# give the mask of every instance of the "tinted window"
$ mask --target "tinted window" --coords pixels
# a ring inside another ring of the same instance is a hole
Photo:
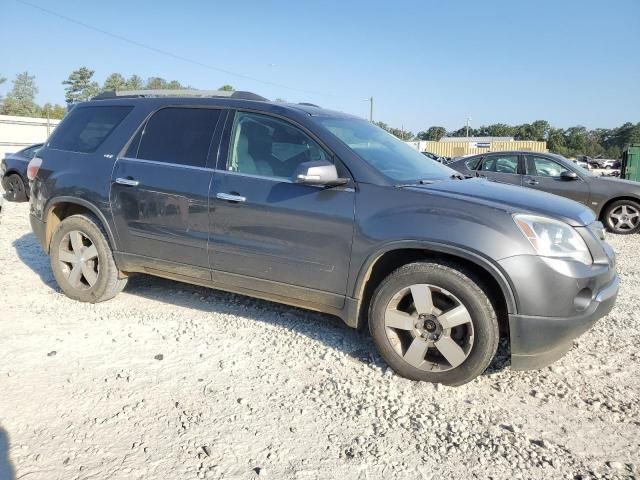
[[[486,171],[499,173],[518,174],[518,155],[491,155],[484,158],[481,168],[482,171]]]
[[[31,147],[25,149],[21,152],[24,156],[30,159],[32,159],[36,154],[42,147],[42,145],[39,145]]]
[[[534,176],[559,177],[563,171],[567,171],[569,170],[554,161],[543,157],[539,157],[533,156],[528,158],[528,174]]]
[[[465,163],[468,169],[473,170],[477,169],[481,160],[482,160],[482,157],[477,157],[467,160]]]
[[[142,135],[136,158],[201,167],[205,166],[212,137],[220,114],[220,110],[205,108],[162,108],[149,119]]]
[[[72,110],[54,134],[49,144],[51,148],[70,151],[87,153],[94,152],[134,107],[128,106],[90,106],[88,107],[77,107]]]
[[[238,112],[235,117],[231,139],[229,160],[227,166],[228,170],[242,173],[282,178],[292,178],[298,165],[304,162],[315,161],[331,161],[318,144],[300,130],[287,123],[265,115]]]

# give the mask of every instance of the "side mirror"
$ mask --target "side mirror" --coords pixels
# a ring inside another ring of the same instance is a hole
[[[296,183],[300,183],[309,185],[334,186],[346,184],[349,180],[346,178],[339,178],[334,164],[324,161],[312,161],[302,163],[297,167],[294,173],[293,180]]]
[[[560,176],[561,180],[568,181],[577,180],[578,176],[576,172],[566,170],[561,172]]]

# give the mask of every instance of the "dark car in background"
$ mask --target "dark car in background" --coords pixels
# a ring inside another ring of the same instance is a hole
[[[7,153],[0,163],[0,174],[3,188],[5,191],[8,199],[15,201],[24,201],[28,200],[29,192],[27,174],[27,166],[30,160],[36,155],[38,150],[44,145],[40,143],[29,146],[15,153]]]
[[[450,160],[449,158],[445,157],[439,156],[430,152],[421,152],[423,155],[439,163],[443,164],[447,164]]]
[[[123,289],[130,274],[140,272],[334,314],[356,329],[367,326],[381,355],[394,370],[407,378],[457,385],[470,381],[486,369],[496,352],[501,331],[510,338],[511,367],[519,369],[541,368],[563,355],[577,337],[613,308],[618,290],[615,257],[593,212],[580,204],[548,194],[464,177],[446,166],[426,159],[418,151],[364,119],[307,105],[274,103],[247,92],[213,92],[209,98],[190,98],[184,91],[158,94],[121,92],[78,105],[59,125],[49,141],[29,165],[31,227],[49,258],[56,281],[69,298],[94,303],[110,299]]]
[[[609,177],[596,176],[576,163],[556,154],[521,151],[506,151],[489,153],[471,156],[452,162],[448,166],[467,176],[486,178],[495,182],[521,186],[562,196],[579,202],[594,210],[597,216],[606,226],[609,231],[619,234],[630,234],[640,231],[640,183]]]

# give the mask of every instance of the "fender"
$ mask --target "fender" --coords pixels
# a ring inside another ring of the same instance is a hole
[[[60,196],[49,200],[45,209],[44,218],[48,218],[50,210],[56,205],[60,203],[69,203],[78,205],[86,208],[92,212],[99,219],[108,235],[108,239],[113,251],[117,251],[117,244],[110,225],[107,220],[105,215],[101,212],[99,208],[92,203],[84,199],[71,196]]]
[[[365,285],[373,266],[381,256],[393,250],[410,249],[421,249],[453,256],[460,257],[473,263],[487,271],[495,280],[498,284],[504,296],[506,302],[508,313],[517,313],[517,298],[514,293],[514,289],[505,273],[497,263],[479,253],[468,248],[462,247],[455,245],[419,240],[403,240],[386,243],[368,257],[360,269],[353,292],[353,297],[357,299],[361,299],[363,294]]]

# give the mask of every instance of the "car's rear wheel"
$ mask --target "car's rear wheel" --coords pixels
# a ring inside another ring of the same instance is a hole
[[[631,200],[624,200],[614,201],[610,206],[608,206],[604,214],[605,225],[610,232],[618,234],[631,234],[640,231],[640,204]]]
[[[7,177],[6,182],[8,198],[14,201],[18,202],[22,202],[28,199],[27,189],[25,184],[22,179],[18,174],[11,174]]]
[[[50,251],[51,266],[58,285],[67,296],[73,299],[85,302],[95,303],[107,300],[113,297],[123,289],[128,279],[118,271],[105,232],[97,218],[89,214],[80,214],[68,217],[59,224],[51,240]]]
[[[370,309],[369,323],[372,336],[380,353],[387,363],[399,374],[409,379],[456,385],[466,383],[482,373],[487,367],[495,354],[499,339],[498,322],[491,302],[471,273],[458,266],[439,263],[416,262],[399,268],[383,281],[376,291]]]

